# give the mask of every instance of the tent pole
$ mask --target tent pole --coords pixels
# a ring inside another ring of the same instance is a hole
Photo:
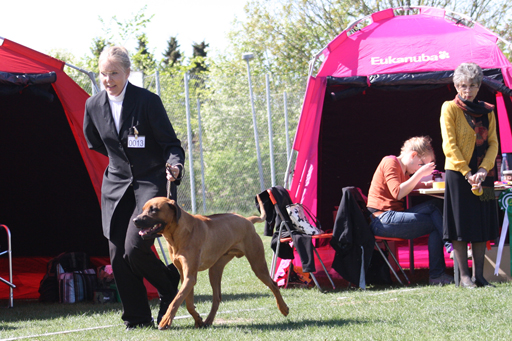
[[[91,82],[93,86],[93,94],[95,94],[99,92],[99,89],[96,82],[95,77],[96,76],[94,72],[85,70],[68,63],[65,63],[66,66],[73,68],[87,75],[91,81]]]

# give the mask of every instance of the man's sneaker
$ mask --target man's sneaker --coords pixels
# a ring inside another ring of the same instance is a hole
[[[437,278],[430,278],[429,280],[429,284],[432,285],[445,285],[454,283],[454,278],[451,276],[444,273],[439,277]]]

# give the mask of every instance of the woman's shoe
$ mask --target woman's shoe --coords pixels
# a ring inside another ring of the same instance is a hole
[[[492,284],[487,281],[488,280],[482,279],[476,279],[475,281],[475,285],[478,287],[491,287],[495,288],[495,285]]]
[[[470,280],[467,280],[465,281],[461,279],[460,283],[460,287],[470,289],[476,288],[478,286]]]

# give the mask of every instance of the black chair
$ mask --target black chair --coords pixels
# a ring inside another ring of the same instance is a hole
[[[298,233],[293,227],[286,209],[286,205],[293,203],[286,189],[280,186],[275,186],[259,194],[259,196],[263,203],[267,216],[267,223],[272,222],[276,225],[279,224],[275,238],[277,244],[273,255],[271,269],[271,277],[274,278],[276,270],[277,257],[281,255],[280,250],[283,247],[288,245],[290,241],[294,240],[294,246],[290,251],[293,258],[293,249],[297,249],[302,261],[304,272],[308,272],[319,290],[323,291],[319,283],[314,274],[314,254],[318,259],[334,290],[335,285],[328,271],[315,246],[311,241],[315,239],[324,239],[332,237],[332,233],[327,233],[309,236]],[[305,265],[304,258],[310,259]],[[305,248],[301,247],[303,243],[307,244]],[[267,236],[270,231],[266,230]],[[288,276],[290,275],[291,271],[288,271]],[[309,250],[313,250],[312,254]],[[308,253],[305,256],[304,252]]]
[[[404,285],[385,254],[380,247],[380,243],[384,244],[384,249],[388,252],[398,268],[400,269],[406,280],[410,285],[410,280],[401,266],[388,242],[408,241],[407,239],[383,237],[374,235],[369,226],[371,221],[370,213],[366,206],[366,198],[359,187],[350,187],[342,188],[342,197],[335,222],[331,244],[337,253],[333,266],[341,275],[352,283],[364,288],[365,283],[360,283],[364,277],[364,273],[368,268],[372,253],[370,249],[376,248],[400,284]],[[359,267],[350,267],[354,262]],[[354,249],[353,245],[360,246]],[[337,258],[342,258],[338,263]],[[361,251],[360,248],[365,250]]]

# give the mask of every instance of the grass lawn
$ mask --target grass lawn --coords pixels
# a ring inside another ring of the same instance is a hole
[[[322,294],[316,289],[283,289],[282,294],[290,309],[289,317],[282,316],[278,310],[270,290],[259,281],[252,272],[245,258],[235,259],[226,266],[222,282],[223,300],[213,326],[205,329],[194,329],[194,322],[184,306],[180,308],[171,328],[165,331],[153,329],[126,331],[121,320],[121,307],[119,303],[103,304],[84,303],[70,304],[45,304],[33,301],[15,301],[14,308],[8,309],[5,301],[0,307],[0,340],[215,340],[287,340],[294,339],[317,340],[445,340],[449,339],[484,340],[512,340],[512,283],[496,284],[496,288],[461,289],[451,285],[443,287],[427,286],[424,280],[406,287],[374,286],[366,290],[342,288]],[[195,289],[197,310],[206,316],[211,307],[211,290],[206,272],[201,272]],[[269,237],[262,237],[266,249],[269,266],[272,254]],[[152,300],[153,317],[157,315],[158,301]],[[258,226],[258,232],[262,231],[262,226]]]

